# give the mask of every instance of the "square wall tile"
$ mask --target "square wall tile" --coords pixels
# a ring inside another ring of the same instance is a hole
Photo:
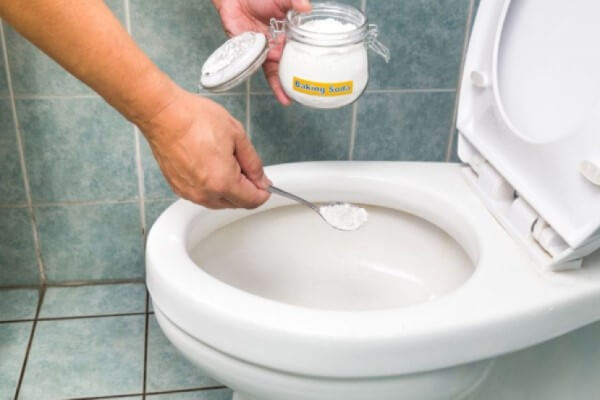
[[[20,100],[16,103],[24,142],[26,163],[29,176],[33,202],[47,202],[117,200],[135,198],[138,194],[135,164],[133,127],[115,111],[101,99],[68,99]]]
[[[154,157],[151,149],[147,141],[142,137],[140,140],[142,167],[143,168],[145,197],[152,199],[161,198],[176,199],[177,197],[163,175],[157,162]]]
[[[145,203],[146,219],[146,225],[149,233],[152,226],[156,220],[169,206],[173,204],[173,200],[168,200],[166,201],[151,201]]]
[[[32,224],[26,208],[0,208],[0,246],[0,286],[19,285],[24,285],[26,284],[35,285],[39,284],[39,271],[35,251],[32,228]]]
[[[148,346],[147,375],[147,392],[153,392],[197,388],[213,386],[219,386],[220,384],[212,379],[204,375],[198,367],[184,357],[168,340],[164,335],[159,326],[154,315],[151,315],[149,321]]]
[[[143,384],[144,344],[144,336],[145,316],[126,316],[53,321],[40,321],[37,326],[22,384],[20,400],[43,400],[117,395],[141,393]]]
[[[105,279],[135,279],[144,277],[141,224],[138,203],[119,204],[78,205],[36,208],[36,213],[42,253],[49,282]]]
[[[7,96],[9,96],[9,90],[8,86],[6,70],[5,65],[5,60],[3,52],[0,51],[0,97]]]
[[[20,323],[0,324],[0,399],[7,400],[14,399],[17,385],[24,360],[32,326],[32,322],[18,322]]]
[[[443,161],[446,155],[455,98],[455,92],[430,92],[426,93],[367,93],[361,100],[358,106],[357,133],[354,152],[354,160],[392,160],[415,161]]]
[[[0,204],[26,204],[26,199],[18,149],[17,141],[10,100],[6,99],[0,99]]]
[[[230,389],[210,389],[199,391],[167,394],[155,395],[148,395],[147,398],[149,400],[231,400],[233,393]]]
[[[370,23],[377,24],[380,31],[379,40],[390,48],[392,58],[388,64],[381,58],[371,51],[369,89],[456,88],[459,71],[470,0],[423,0],[417,1],[407,0],[383,1],[367,0],[367,13]]]
[[[177,198],[164,178],[158,165],[146,140],[141,137],[141,155],[144,174],[145,197],[152,199]],[[234,118],[238,119],[243,124],[245,124],[246,116],[246,96],[237,94],[223,94],[225,95],[211,96],[208,98],[220,104],[228,110]]]
[[[348,157],[351,124],[352,106],[347,106],[339,109],[329,110],[321,110],[311,109],[298,104],[294,104],[288,107],[282,107],[272,95],[252,95],[251,100],[251,133],[252,141],[265,165],[299,161],[336,160],[342,160]]]
[[[212,52],[218,48],[227,38],[221,24],[220,18],[215,8],[210,0],[178,0],[174,1],[152,0],[131,0],[131,19],[133,37],[150,58],[179,85],[192,92],[198,92],[198,88],[202,65]],[[245,85],[240,85],[232,91],[242,92],[245,90]]]
[[[0,290],[0,321],[7,321],[25,319],[33,319],[35,316],[38,303],[38,290],[34,289],[12,289],[8,290]]]
[[[251,84],[251,90],[257,92],[270,92],[270,88],[267,81],[265,76],[262,70],[257,71],[252,77]],[[354,7],[361,10],[361,6],[362,0],[336,0],[336,2],[346,4]]]
[[[91,89],[71,75],[55,62],[5,23],[5,28],[8,56],[11,69],[13,88],[15,95],[75,95],[92,93]],[[106,0],[105,2],[120,21],[124,24],[124,0]]]
[[[40,313],[40,318],[81,316],[145,312],[146,293],[145,284],[130,284],[96,285],[73,287],[51,287],[47,288]]]

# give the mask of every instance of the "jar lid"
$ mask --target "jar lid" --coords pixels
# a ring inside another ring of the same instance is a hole
[[[235,36],[228,40],[210,55],[203,65],[201,72],[200,84],[202,88],[212,92],[222,92],[230,89],[238,85],[251,75],[263,64],[266,59],[269,48],[267,39],[264,34],[256,32],[245,32],[245,33]]]

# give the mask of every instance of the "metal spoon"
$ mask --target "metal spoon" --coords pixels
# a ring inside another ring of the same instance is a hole
[[[350,231],[358,229],[366,220],[366,211],[349,203],[339,202],[328,202],[319,207],[319,206],[296,195],[283,190],[271,185],[266,190],[270,192],[282,196],[300,203],[308,207],[314,211],[326,222],[333,228],[344,231]],[[335,221],[329,220],[322,210],[328,207],[334,207],[336,206],[343,206],[352,207],[357,209],[364,214],[364,220],[358,224],[347,225],[335,223]]]

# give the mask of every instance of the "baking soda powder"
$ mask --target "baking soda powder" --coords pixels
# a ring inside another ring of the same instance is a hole
[[[352,103],[361,95],[367,84],[368,78],[368,65],[367,48],[363,42],[332,46],[321,46],[305,43],[289,38],[284,48],[280,63],[279,74],[284,90],[289,97],[309,107],[322,108],[336,108]],[[354,31],[358,28],[353,24],[344,22],[331,18],[307,21],[299,27],[310,32],[325,35],[335,33],[345,33]]]
[[[319,210],[321,215],[323,216],[328,223],[338,229],[347,231],[356,230],[368,220],[368,212],[363,208],[346,203],[341,203],[339,204],[334,204],[322,206]]]

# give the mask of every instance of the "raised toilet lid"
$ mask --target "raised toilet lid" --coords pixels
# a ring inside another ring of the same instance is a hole
[[[459,129],[458,152],[460,159],[468,165],[465,171],[489,209],[512,235],[529,249],[539,261],[557,270],[581,266],[581,258],[600,247],[600,49],[598,42],[600,35],[600,2],[596,0],[547,1],[543,0],[481,0],[468,50],[461,87],[457,124]]]

